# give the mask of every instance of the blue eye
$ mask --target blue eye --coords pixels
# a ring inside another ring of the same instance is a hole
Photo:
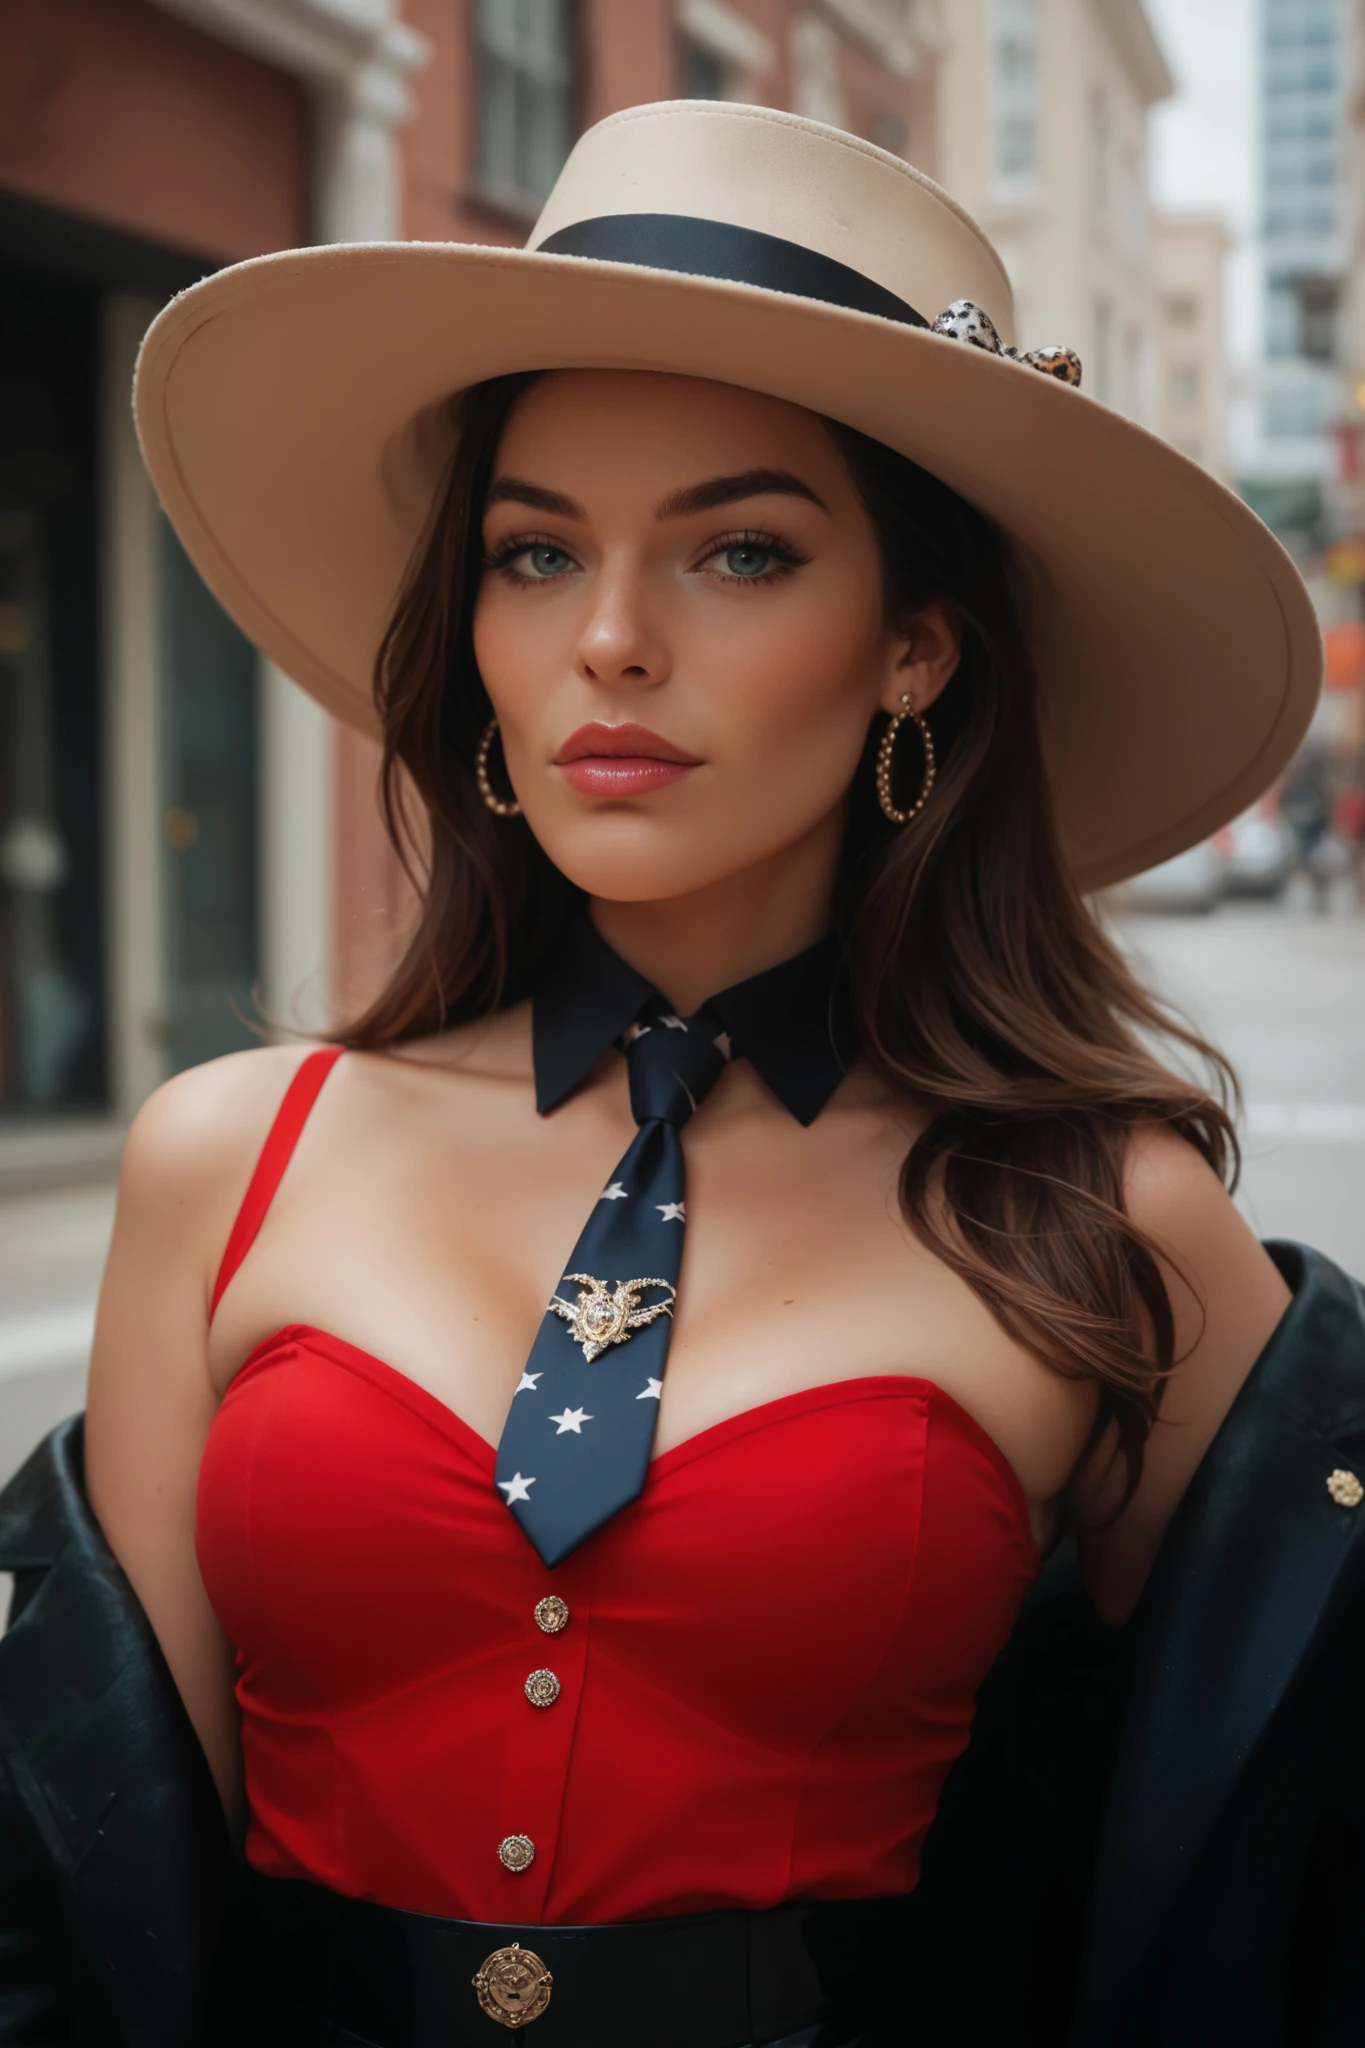
[[[773,560],[773,550],[754,543],[745,542],[733,544],[725,550],[724,559],[727,573],[743,579],[758,578],[767,572]]]
[[[527,564],[527,573],[534,579],[543,580],[556,576],[572,565],[567,552],[558,547],[542,544],[524,550],[520,559]]]

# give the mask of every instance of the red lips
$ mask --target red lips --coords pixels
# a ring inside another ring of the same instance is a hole
[[[615,725],[593,722],[577,729],[562,746],[556,758],[556,765],[563,766],[570,762],[592,757],[609,758],[648,758],[690,766],[698,765],[697,759],[647,728],[634,723]]]
[[[554,760],[571,786],[587,794],[622,797],[640,794],[672,784],[701,763],[696,758],[647,728],[631,722],[615,725],[593,722],[577,729],[563,744]]]

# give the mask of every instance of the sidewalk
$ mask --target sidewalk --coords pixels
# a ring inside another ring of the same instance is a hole
[[[86,1370],[96,1299],[113,1216],[115,1188],[110,1184],[45,1191],[0,1200],[0,1485],[12,1474],[47,1429],[83,1405]]]

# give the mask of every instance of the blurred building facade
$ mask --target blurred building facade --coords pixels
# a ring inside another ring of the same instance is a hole
[[[1324,494],[1335,464],[1331,428],[1340,408],[1334,361],[1344,253],[1342,155],[1344,106],[1342,33],[1348,0],[1259,0],[1261,186],[1262,352],[1256,436],[1243,457],[1242,489],[1259,512],[1303,549],[1319,545],[1324,537]]]
[[[287,8],[220,0],[20,0],[0,13],[0,853],[0,1183],[89,1171],[116,1153],[121,1122],[168,1071],[251,1041],[254,991],[279,1008],[326,967],[333,910],[330,834],[333,770],[325,719],[259,660],[205,591],[157,509],[138,458],[127,405],[137,345],[165,297],[223,263],[308,240],[393,234],[402,227],[404,195],[397,135],[410,110],[405,82],[426,58],[422,39],[375,4],[362,25],[347,0],[300,0]]]
[[[372,988],[404,915],[404,888],[377,824],[374,747],[339,730],[249,647],[206,592],[157,509],[138,458],[126,403],[139,338],[165,298],[224,263],[302,242],[403,237],[521,243],[576,133],[618,106],[685,94],[786,106],[847,128],[937,171],[944,0],[365,0],[13,0],[0,11],[0,1187],[111,1169],[127,1116],[169,1071],[254,1040],[257,990],[268,1018],[306,1025],[325,1021]]]
[[[1075,347],[1082,357],[1087,390],[1144,423],[1154,417],[1154,282],[1148,182],[1148,117],[1151,106],[1171,93],[1174,83],[1141,0],[952,0],[943,70],[942,179],[983,225],[1003,257],[1015,287],[1019,334],[1025,346],[1060,344]]]
[[[1340,535],[1351,544],[1351,559],[1340,566],[1358,572],[1356,615],[1365,617],[1365,0],[1347,0],[1343,54],[1342,217],[1342,293],[1336,340],[1339,387],[1337,494],[1332,508]]]
[[[1230,236],[1222,216],[1156,212],[1152,221],[1156,430],[1183,453],[1225,481],[1228,475],[1228,376],[1226,346],[1224,277]]]

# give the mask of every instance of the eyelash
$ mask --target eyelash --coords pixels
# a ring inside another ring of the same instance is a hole
[[[558,576],[547,578],[526,576],[514,570],[511,565],[517,557],[534,548],[550,549],[573,558],[563,545],[546,534],[532,533],[510,536],[496,549],[485,555],[483,566],[486,572],[501,572],[508,581],[519,586],[542,585],[558,580]]]
[[[744,577],[722,572],[721,579],[736,585],[769,585],[782,580],[811,559],[772,533],[755,529],[742,529],[725,534],[709,543],[705,554],[697,559],[696,568],[735,547],[748,546],[758,548],[774,557],[775,566],[756,576]],[[559,580],[559,574],[549,577],[530,577],[517,571],[511,566],[517,558],[533,548],[552,549],[574,560],[569,550],[548,535],[532,533],[510,536],[496,549],[485,556],[483,566],[486,572],[500,573],[511,583],[521,587],[544,586]]]
[[[766,585],[782,580],[795,570],[807,564],[811,558],[773,534],[755,529],[743,529],[724,535],[709,544],[705,555],[699,559],[698,566],[736,547],[750,546],[772,555],[776,565],[758,576],[740,577],[730,573],[722,573],[722,579],[733,584]]]

